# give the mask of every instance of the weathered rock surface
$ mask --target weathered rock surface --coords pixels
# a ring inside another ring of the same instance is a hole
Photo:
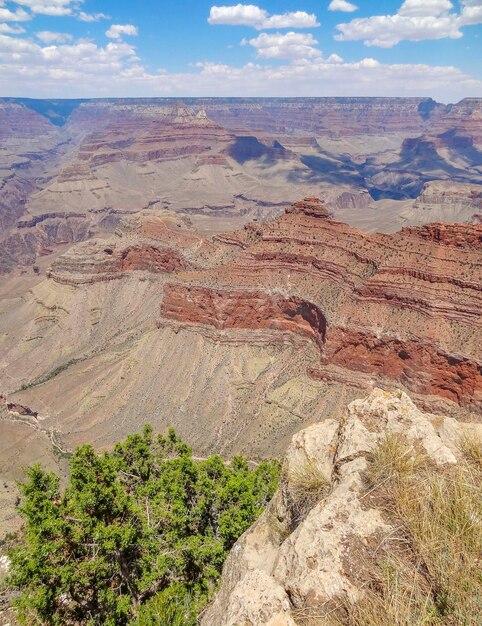
[[[161,319],[173,320],[182,325],[211,326],[220,331],[236,328],[281,332],[293,332],[313,340],[320,350],[319,362],[308,369],[313,378],[330,378],[332,365],[368,376],[365,385],[372,378],[399,383],[418,394],[443,397],[459,404],[480,409],[482,400],[482,378],[479,335],[482,322],[482,270],[481,247],[482,229],[480,225],[434,224],[418,228],[407,228],[394,235],[367,235],[330,218],[327,208],[316,198],[308,198],[287,210],[285,215],[270,222],[249,225],[243,230],[217,240],[237,251],[234,260],[213,269],[179,274],[179,281],[165,284]]]
[[[363,478],[368,456],[378,442],[390,435],[402,435],[412,447],[422,449],[434,464],[440,466],[456,463],[460,455],[456,444],[465,431],[482,433],[481,425],[461,424],[452,419],[421,413],[405,393],[390,393],[376,389],[366,399],[353,401],[339,420],[338,415],[313,425],[295,435],[287,452],[281,484],[271,503],[256,523],[234,545],[224,567],[221,587],[213,603],[201,619],[202,626],[265,626],[269,624],[301,624],[310,613],[320,616],[346,600],[353,602],[363,596],[363,583],[368,562],[376,551],[395,530],[375,503],[364,500],[365,488]],[[304,509],[300,518],[298,482],[303,473],[307,480],[314,476],[322,476],[326,482],[324,493],[320,492]]]
[[[453,221],[465,223],[476,223],[482,221],[482,188],[477,185],[462,184],[451,181],[435,181],[426,184],[410,211],[401,215],[414,225],[426,223],[428,218],[432,221],[444,221],[449,222]]]

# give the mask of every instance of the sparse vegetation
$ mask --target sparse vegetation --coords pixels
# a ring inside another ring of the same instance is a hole
[[[298,524],[306,515],[316,503],[328,495],[331,488],[331,484],[324,474],[319,466],[313,461],[307,460],[299,465],[288,470],[287,480],[293,499],[292,508],[295,514],[295,523]]]
[[[88,445],[80,446],[70,460],[70,484],[62,492],[58,476],[35,466],[28,469],[26,482],[21,485],[22,498],[19,509],[27,522],[24,543],[11,551],[11,574],[9,583],[21,592],[16,604],[20,624],[112,626],[145,626],[152,624],[167,626],[190,626],[196,624],[196,616],[216,587],[224,560],[233,543],[256,519],[273,495],[279,474],[279,463],[266,461],[251,469],[245,458],[237,457],[227,466],[218,455],[202,461],[194,461],[190,448],[171,430],[167,436],[154,437],[150,427],[145,427],[143,433],[131,436],[112,451],[99,455]]]
[[[371,573],[370,579],[363,591],[363,597],[355,604],[346,603],[325,617],[307,619],[305,623],[332,626],[474,626],[481,624],[482,606],[482,444],[474,438],[461,441],[462,460],[454,466],[435,467],[423,452],[416,450],[401,437],[391,436],[379,444],[371,456],[366,474],[367,486],[366,497],[374,499],[396,531],[383,544],[367,568]]]
[[[51,380],[70,367],[86,359],[84,358],[74,358],[58,366],[52,370],[43,375],[29,383],[26,383],[21,386],[18,391],[25,391],[32,388],[40,385]]]

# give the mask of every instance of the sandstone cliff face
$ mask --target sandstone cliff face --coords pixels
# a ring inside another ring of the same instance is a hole
[[[346,602],[351,603],[363,597],[370,563],[390,541],[397,530],[382,508],[380,501],[368,499],[364,476],[370,454],[378,443],[391,436],[403,436],[414,451],[419,450],[428,457],[433,465],[441,468],[455,464],[461,455],[458,443],[464,432],[482,434],[481,425],[463,425],[451,419],[420,412],[405,393],[389,393],[376,388],[366,399],[353,401],[339,421],[338,415],[315,424],[295,435],[286,454],[281,484],[271,503],[256,524],[243,535],[234,546],[224,566],[221,587],[212,605],[202,617],[202,626],[294,626],[304,624],[313,615],[311,623],[321,620]],[[323,481],[323,488],[311,499],[303,500],[300,482]]]
[[[333,376],[332,366],[356,373],[353,380],[362,385],[369,385],[371,378],[389,383],[396,382],[423,396],[439,396],[462,405],[480,408],[482,400],[482,377],[478,336],[482,323],[480,314],[482,302],[481,226],[434,224],[417,229],[408,227],[395,235],[364,234],[330,218],[327,209],[315,198],[308,198],[287,210],[285,215],[270,222],[249,225],[242,231],[217,239],[220,243],[236,251],[234,259],[214,269],[179,274],[179,280],[165,285],[160,319],[173,320],[179,325],[210,326],[222,333],[237,328],[296,334],[314,341],[319,350],[319,361],[309,368],[310,376],[324,380]]]
[[[381,132],[395,132],[403,129],[415,133],[420,132],[426,125],[429,118],[445,108],[428,98],[328,98],[306,99],[302,98],[288,100],[267,98],[254,101],[222,102],[203,100],[208,116],[229,128],[254,128],[272,132],[291,132],[295,130],[308,131],[317,135],[329,134],[350,135]]]

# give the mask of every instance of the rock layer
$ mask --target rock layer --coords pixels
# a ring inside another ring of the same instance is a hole
[[[209,326],[222,331],[233,328],[295,333],[314,340],[320,351],[319,364],[309,370],[313,376],[323,377],[323,370],[332,365],[398,383],[422,395],[443,397],[462,405],[480,407],[482,400],[482,375],[478,337],[482,325],[482,291],[481,226],[439,224],[404,229],[395,235],[366,235],[330,218],[327,209],[316,198],[308,198],[288,209],[285,215],[271,222],[250,225],[242,231],[217,240],[236,251],[234,260],[214,269],[179,274],[179,280],[165,285],[161,317],[182,324]]]

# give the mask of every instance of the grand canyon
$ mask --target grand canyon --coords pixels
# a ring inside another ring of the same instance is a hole
[[[3,399],[2,470],[13,498],[12,484],[25,460],[23,449],[56,463],[52,445],[67,450],[86,440],[102,447],[146,421],[175,426],[199,451],[244,452],[259,455],[282,451],[293,433],[316,415],[332,412],[376,384],[406,389],[426,408],[440,408],[464,418],[480,410],[482,395],[480,366],[482,198],[482,100],[471,99],[447,107],[429,99],[301,98],[297,99],[234,99],[47,101],[5,99],[0,101],[1,165],[1,347],[0,389]]]
[[[173,426],[201,458],[216,452],[229,459],[240,453],[252,460],[298,454],[300,447],[323,446],[318,458],[335,474],[337,461],[325,456],[338,427],[349,449],[345,411],[374,431],[373,422],[397,406],[397,424],[412,424],[411,436],[428,449],[437,431],[445,455],[455,454],[447,429],[479,428],[482,412],[482,99],[468,98],[447,106],[428,98],[351,98],[185,98],[46,100],[2,98],[0,106],[0,531],[19,528],[17,481],[26,465],[36,462],[67,477],[67,457],[79,444],[90,443],[101,452],[149,422],[159,432]],[[307,599],[307,583],[287,565],[294,544],[285,550],[282,575],[250,562],[249,541],[263,541],[267,516],[240,543],[244,569],[241,576],[230,555],[220,596],[203,619],[205,624],[303,624],[285,616]],[[285,618],[278,622],[258,621],[236,603],[235,586],[252,584],[262,598],[266,584],[284,586],[265,612]],[[355,439],[351,452],[337,446],[337,457],[347,463],[367,451]],[[298,553],[297,568],[309,568]],[[278,548],[269,545],[269,563]]]

